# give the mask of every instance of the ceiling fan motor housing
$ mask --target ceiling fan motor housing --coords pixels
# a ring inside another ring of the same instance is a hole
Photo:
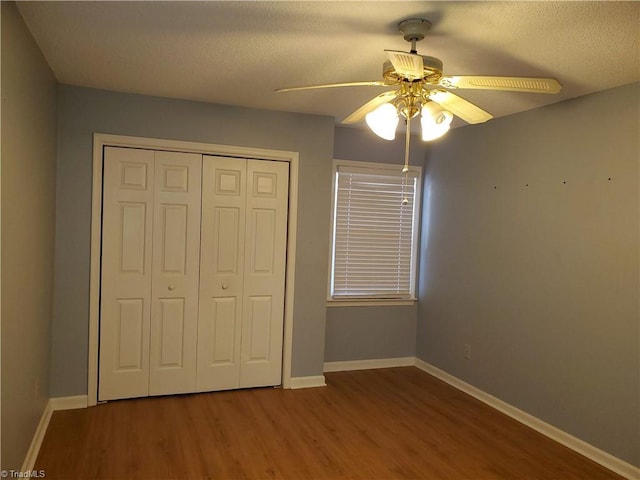
[[[443,76],[443,64],[441,60],[437,58],[428,56],[422,56],[423,62],[423,74],[422,78],[416,81],[423,81],[428,84],[437,84]],[[383,77],[385,84],[391,85],[395,85],[405,80],[405,77],[397,73],[389,60],[383,63]]]

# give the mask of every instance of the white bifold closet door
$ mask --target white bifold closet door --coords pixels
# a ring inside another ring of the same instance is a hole
[[[288,206],[288,164],[283,162],[240,159],[107,146],[104,155],[99,374],[99,400],[277,385],[281,383]]]
[[[195,391],[201,202],[201,177],[202,155],[194,154],[107,147],[104,154],[101,295],[100,320],[99,400],[191,392]]]
[[[201,239],[200,299],[198,346],[197,391],[206,391],[248,387],[279,385],[281,381],[288,202],[288,164],[283,162],[235,159],[209,156],[203,156],[202,234]]]

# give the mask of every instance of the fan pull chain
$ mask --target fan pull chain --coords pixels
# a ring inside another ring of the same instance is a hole
[[[406,128],[405,151],[405,156],[404,165],[402,171],[404,173],[403,186],[403,197],[401,201],[402,205],[408,205],[409,201],[405,194],[406,194],[408,180],[409,162],[409,148],[410,144],[411,122],[411,117],[409,116],[407,117]]]

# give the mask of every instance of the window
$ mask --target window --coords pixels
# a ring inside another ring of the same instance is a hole
[[[382,300],[415,300],[415,283],[419,212],[421,167],[411,167],[406,175],[402,171],[402,166],[364,162],[351,162],[336,160],[334,164],[334,175],[332,241],[329,289],[329,301],[342,302],[349,300],[363,301]]]

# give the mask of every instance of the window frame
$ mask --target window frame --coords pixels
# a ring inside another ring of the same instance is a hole
[[[330,245],[327,288],[327,307],[362,306],[413,305],[417,300],[416,292],[417,288],[417,274],[419,262],[418,256],[421,227],[422,193],[422,166],[409,166],[409,172],[415,174],[416,182],[414,197],[414,209],[412,222],[412,241],[410,275],[410,295],[405,298],[385,298],[374,296],[359,296],[336,298],[332,297],[334,252],[335,248],[335,228],[337,187],[338,173],[341,166],[351,169],[361,170],[365,173],[380,174],[393,174],[402,175],[402,165],[385,163],[333,159],[332,171],[331,210],[330,233]]]

